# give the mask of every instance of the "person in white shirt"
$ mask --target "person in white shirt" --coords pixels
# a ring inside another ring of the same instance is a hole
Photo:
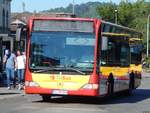
[[[19,49],[17,52],[16,65],[17,72],[18,78],[19,87],[18,88],[20,91],[22,88],[22,86],[24,78],[25,62],[26,59],[24,54],[23,56],[20,51]]]

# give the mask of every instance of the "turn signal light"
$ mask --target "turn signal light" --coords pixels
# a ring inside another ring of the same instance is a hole
[[[32,87],[39,87],[39,84],[35,82],[27,81],[25,81],[25,86]]]
[[[98,84],[87,84],[83,86],[83,89],[98,89]]]

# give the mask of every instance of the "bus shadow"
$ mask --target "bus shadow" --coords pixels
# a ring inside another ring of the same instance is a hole
[[[93,97],[82,97],[66,96],[53,98],[46,103],[50,103],[63,104],[88,104],[103,105],[115,104],[128,103],[136,103],[147,99],[150,98],[150,89],[136,89],[133,93],[133,95],[129,96],[125,95],[122,93],[115,94],[113,97],[103,97],[99,98]],[[39,101],[34,101],[35,103],[39,102],[37,103],[45,103],[45,102],[41,100]]]
[[[150,98],[150,89],[137,89],[132,93],[134,94],[130,96],[118,95],[119,96],[115,95],[117,96],[113,99],[111,100],[114,100],[110,102],[113,104],[126,103],[136,103],[142,101],[143,101]]]

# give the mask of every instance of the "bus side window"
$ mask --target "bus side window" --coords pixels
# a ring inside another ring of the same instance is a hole
[[[108,43],[108,37],[102,36],[102,44],[101,51],[101,55],[100,59],[101,57],[100,64],[105,65],[107,61],[107,57]]]
[[[128,64],[129,66],[129,60],[130,62],[129,56],[130,52],[129,54],[130,50],[129,47],[126,45],[122,45],[121,48],[121,55],[120,60],[122,65],[124,65]]]
[[[142,56],[141,58],[142,50],[141,52],[142,48],[141,50],[138,46],[132,46],[131,49],[131,63],[137,65],[141,63],[141,62]]]

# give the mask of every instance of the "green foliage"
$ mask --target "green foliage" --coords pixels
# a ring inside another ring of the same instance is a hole
[[[96,11],[96,8],[100,5],[102,4],[99,2],[88,2],[88,3],[77,5],[79,4],[75,5],[75,13],[77,17],[87,17],[91,18],[98,17],[99,16]],[[62,7],[53,9],[42,11],[43,12],[61,12],[68,13],[72,13],[72,4],[70,4],[65,8]]]
[[[114,13],[116,12],[114,12],[117,6],[116,4],[110,3],[103,3],[103,5],[99,5],[97,8],[97,11],[98,13],[101,17],[103,19],[110,22],[114,22]]]
[[[126,26],[129,26],[131,23],[131,19],[132,21],[135,17],[136,16],[132,13],[134,13],[133,10],[132,4],[127,2],[122,1],[122,3],[121,1],[118,7],[119,17],[118,18],[119,24]]]
[[[150,57],[149,57],[145,59],[145,63],[146,61],[150,66]]]
[[[150,57],[148,57],[144,56],[143,59],[142,64],[143,62],[143,68],[150,71]]]

